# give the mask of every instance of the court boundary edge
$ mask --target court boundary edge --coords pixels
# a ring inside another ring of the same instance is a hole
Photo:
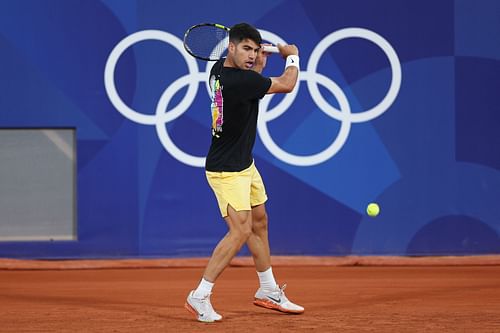
[[[474,256],[431,256],[415,257],[393,256],[345,256],[341,257],[309,256],[272,256],[272,263],[273,267],[286,266],[330,266],[334,267],[351,266],[493,266],[500,265],[500,255],[476,255]],[[115,258],[109,259],[39,260],[0,258],[0,270],[62,270],[103,269],[127,269],[150,268],[198,268],[203,267],[208,263],[208,258],[160,258],[119,259]],[[254,265],[251,257],[236,257],[231,262],[231,267],[249,267]]]

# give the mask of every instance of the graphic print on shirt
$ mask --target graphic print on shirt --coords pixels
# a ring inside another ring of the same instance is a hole
[[[219,137],[219,134],[222,133],[223,117],[223,106],[222,85],[220,84],[220,80],[213,75],[210,80],[211,94],[212,103],[211,101],[212,123],[212,136]]]

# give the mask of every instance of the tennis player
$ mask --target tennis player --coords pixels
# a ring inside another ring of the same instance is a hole
[[[256,133],[259,100],[267,94],[292,92],[297,81],[299,69],[298,48],[294,45],[278,45],[280,53],[286,61],[285,68],[281,76],[269,78],[261,75],[269,54],[261,50],[262,40],[259,31],[247,23],[239,23],[230,29],[228,52],[227,57],[215,63],[210,73],[210,84],[212,95],[212,141],[206,161],[206,174],[208,182],[215,194],[221,214],[228,226],[228,232],[215,248],[197,288],[189,293],[185,306],[199,321],[210,322],[222,320],[222,316],[213,309],[210,298],[215,281],[246,242],[253,257],[260,285],[255,295],[254,305],[287,313],[298,314],[304,312],[304,308],[291,302],[284,294],[285,286],[278,286],[273,275],[268,238],[268,222],[265,205],[267,197],[262,179],[254,163],[252,154]]]

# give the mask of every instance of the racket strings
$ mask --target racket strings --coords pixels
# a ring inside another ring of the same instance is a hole
[[[185,39],[185,43],[188,49],[194,54],[200,57],[213,60],[217,60],[221,58],[226,50],[228,43],[228,37],[229,33],[226,30],[212,26],[201,26],[191,30],[187,35]]]

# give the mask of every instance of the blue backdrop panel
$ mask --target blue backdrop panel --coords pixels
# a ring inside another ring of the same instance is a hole
[[[262,101],[254,158],[267,186],[272,254],[343,255],[355,254],[434,255],[500,253],[500,131],[500,98],[496,90],[500,86],[499,1],[448,0],[438,1],[361,0],[345,1],[280,1],[228,2],[215,8],[206,1],[179,2],[102,0],[25,0],[0,2],[0,128],[75,127],[77,136],[77,240],[65,242],[0,242],[0,256],[60,258],[64,257],[207,256],[226,230],[201,166],[210,142],[210,100],[206,85],[210,64],[192,59],[182,49],[182,36],[188,27],[199,22],[215,22],[230,25],[243,21],[254,23],[267,41],[294,43],[300,48],[301,71],[298,89],[287,96],[266,97]],[[284,61],[273,55],[264,73],[274,77],[281,73]],[[365,215],[368,202],[379,202],[382,213],[374,219]]]

